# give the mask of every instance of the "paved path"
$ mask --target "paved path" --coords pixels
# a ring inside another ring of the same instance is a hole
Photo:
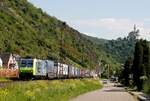
[[[114,87],[111,85],[105,85],[105,87],[103,89],[92,92],[85,94],[82,95],[77,97],[77,98],[70,100],[71,101],[138,101],[134,99],[130,94],[126,92],[124,88],[120,87]]]

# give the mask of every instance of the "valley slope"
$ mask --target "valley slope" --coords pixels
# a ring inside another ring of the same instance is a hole
[[[94,68],[98,67],[99,61],[102,60],[107,64],[111,64],[112,69],[118,67],[120,63],[119,63],[113,58],[112,58],[111,54],[107,54],[104,49],[103,46],[98,45],[87,38],[82,35],[84,34],[82,34],[76,30],[68,26],[66,22],[61,21],[56,18],[51,16],[44,12],[39,8],[34,7],[33,5],[26,0],[3,0],[0,4],[0,53],[7,53],[5,52],[15,53],[21,55],[22,57],[26,57],[29,56],[35,58],[46,59],[50,59],[66,63],[76,65],[74,66],[89,68]]]

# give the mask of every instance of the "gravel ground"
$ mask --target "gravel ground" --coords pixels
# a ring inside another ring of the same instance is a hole
[[[126,91],[123,87],[113,87],[114,84],[110,83],[110,84],[105,85],[103,89],[95,91],[88,93],[82,95],[77,97],[77,98],[70,100],[71,101],[137,101],[136,99],[127,92]]]

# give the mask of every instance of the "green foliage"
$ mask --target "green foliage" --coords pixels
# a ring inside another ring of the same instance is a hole
[[[96,44],[87,38],[85,38],[83,34],[82,34],[70,27],[64,22],[61,21],[54,17],[50,16],[44,12],[40,9],[35,7],[26,0],[5,0],[4,6],[0,11],[0,53],[2,53],[9,52],[18,54],[24,57],[28,56],[37,58],[46,59],[52,59],[58,61],[59,61],[70,64],[73,63],[77,64],[79,67],[92,68],[96,68],[100,59],[105,61],[107,64],[111,64],[111,66],[112,70],[119,67],[119,63],[115,60],[112,58],[111,54],[107,54],[102,47]]]
[[[135,26],[134,25],[134,30],[129,33],[127,37],[121,38],[116,39],[118,40],[111,40],[107,42],[104,46],[104,48],[106,51],[107,52],[113,55],[111,56],[117,60],[117,61],[121,63],[125,63],[125,61],[129,58],[127,57],[131,57],[133,56],[135,44],[137,41],[139,30],[135,28],[137,27]]]
[[[127,38],[119,38],[116,40],[112,40],[105,44],[104,48],[106,51],[107,52],[113,55],[111,56],[117,60],[117,61],[121,63],[125,63],[125,59],[126,61],[130,55],[132,58],[132,56],[134,52],[134,48],[136,41],[137,40],[131,40]]]
[[[115,40],[111,40],[99,39],[97,38],[84,35],[84,37],[85,37],[90,40],[96,44],[101,48],[98,49],[103,49],[105,51],[118,62],[124,64],[125,62],[128,58],[128,57],[132,57],[134,53],[134,51],[135,43],[136,43],[139,31],[138,29],[137,31],[135,27],[134,30],[129,33],[127,37],[121,38],[119,38]]]
[[[131,57],[129,57],[127,61],[125,63],[124,68],[122,72],[122,76],[123,82],[125,86],[129,86],[130,84],[130,78],[131,70],[132,62],[133,62]]]
[[[99,55],[102,57],[102,60],[106,61],[106,64],[111,64],[111,75],[113,71],[117,71],[117,74],[120,75],[121,73],[121,64],[124,64],[125,62],[128,58],[129,57],[133,57],[134,52],[134,48],[137,41],[137,35],[139,32],[138,30],[134,29],[134,31],[131,31],[127,37],[123,38],[119,38],[115,40],[111,40],[99,39],[97,38],[84,35],[84,37],[90,40],[98,46],[97,48],[100,53],[103,53]],[[106,52],[103,52],[104,50]],[[102,49],[103,51],[101,51]]]
[[[4,78],[0,77],[0,82],[7,82],[12,81],[10,79],[6,78]]]
[[[143,48],[143,54],[144,52],[143,57],[143,75],[147,77],[148,78],[150,78],[150,52],[149,41],[148,43],[145,39],[142,44]]]
[[[131,80],[132,84],[131,86],[136,87],[139,91],[144,89],[145,92],[150,93],[150,85],[149,87],[150,81],[149,83],[150,75],[150,51],[149,42],[145,40],[140,39],[142,40],[137,40],[135,47],[135,49],[133,62],[132,64],[132,60],[130,58],[126,61],[123,72],[121,73],[123,74],[121,79],[125,82],[122,82],[127,86],[129,86]],[[136,37],[132,36],[131,40],[136,39],[134,38]],[[130,78],[129,78],[130,76],[128,75],[132,75],[134,77]]]
[[[143,89],[144,87],[144,92],[150,94],[150,80],[147,80],[144,84]]]
[[[20,83],[14,84],[11,85],[6,88],[0,89],[0,101],[66,101],[83,93],[94,90],[99,89],[102,87],[99,82],[99,80],[89,79],[84,79],[80,80],[63,80],[45,81],[33,81]]]
[[[142,69],[143,55],[143,48],[140,42],[137,42],[135,48],[134,59],[132,68],[133,76],[134,86],[137,86],[138,90],[141,90],[142,88],[142,80],[141,82],[140,78],[142,75]]]
[[[42,10],[35,7],[31,4],[26,1],[28,0],[5,0],[5,2],[4,6],[0,11],[0,53],[2,53],[9,52],[18,54],[24,57],[29,56],[44,59],[52,59],[67,63],[69,62],[67,59],[71,60],[75,62],[82,67],[93,68],[97,65],[97,60],[99,60],[99,52],[93,44],[93,43],[85,38],[77,31],[68,26],[66,23],[59,20],[54,17],[50,16],[42,11]]]
[[[132,68],[133,78],[133,82],[135,87],[136,85],[138,90],[142,90],[143,84],[147,77],[149,78],[150,72],[146,70],[149,70],[150,68],[150,52],[149,43],[145,40],[139,40],[136,44],[135,48],[134,59]]]

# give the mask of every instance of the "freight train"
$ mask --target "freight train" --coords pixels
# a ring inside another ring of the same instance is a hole
[[[18,69],[12,70],[11,71],[9,74],[9,77],[6,73],[6,77],[12,78],[11,77],[15,78],[14,77],[22,79],[26,78],[39,79],[57,79],[55,78],[59,79],[76,78],[84,78],[93,77],[95,74],[95,72],[84,68],[78,68],[71,65],[69,65],[57,62],[50,60],[33,59],[31,59],[21,58],[18,62]],[[15,73],[12,72],[14,71]],[[10,74],[11,73],[13,74]]]

